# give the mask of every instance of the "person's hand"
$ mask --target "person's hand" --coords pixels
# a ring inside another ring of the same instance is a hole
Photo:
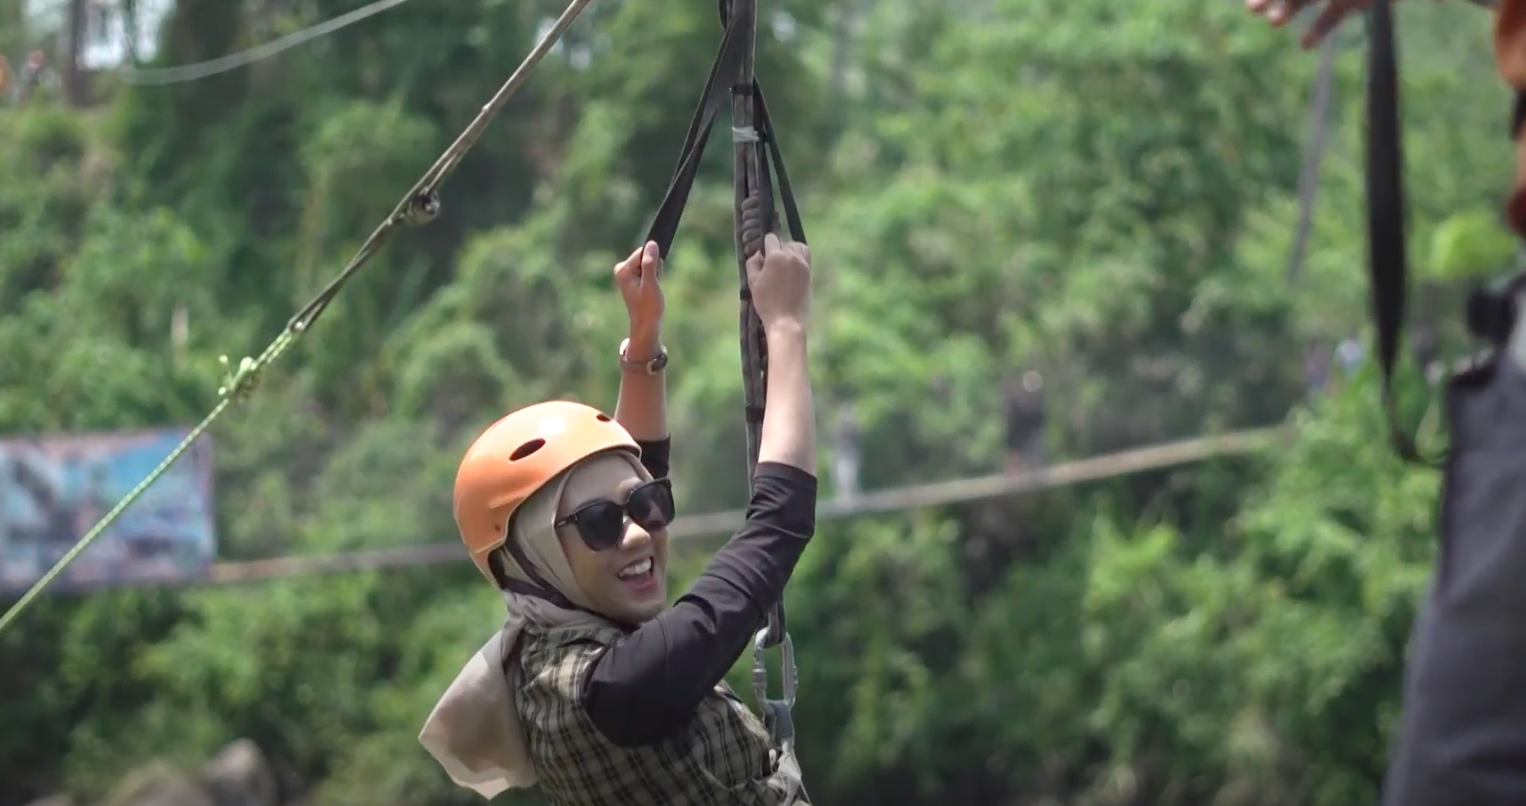
[[[1370,4],[1370,0],[1246,0],[1248,10],[1267,19],[1276,27],[1281,27],[1290,21],[1305,8],[1319,4],[1323,5],[1314,21],[1301,37],[1301,46],[1307,49],[1315,47],[1336,30],[1347,17],[1366,10]]]
[[[808,320],[811,295],[811,273],[809,248],[803,243],[784,243],[772,232],[763,236],[763,251],[749,258],[746,265],[753,305],[765,329],[792,324],[803,327]]]
[[[633,342],[658,338],[665,309],[665,300],[660,281],[663,263],[656,242],[648,242],[614,267],[615,281],[624,301],[629,318],[630,336]]]

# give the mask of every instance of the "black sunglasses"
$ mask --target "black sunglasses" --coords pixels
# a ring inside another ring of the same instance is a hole
[[[669,479],[663,478],[647,482],[632,489],[623,503],[605,499],[589,501],[555,522],[556,528],[573,525],[586,546],[593,551],[604,551],[616,547],[623,538],[627,522],[633,522],[648,532],[666,528],[675,518],[675,506]]]

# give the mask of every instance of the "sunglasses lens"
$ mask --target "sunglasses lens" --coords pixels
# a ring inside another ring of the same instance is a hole
[[[627,517],[646,531],[651,532],[666,528],[674,519],[675,507],[670,486],[663,481],[654,481],[641,486],[632,491],[624,506],[608,501],[595,501],[580,507],[570,519],[574,522],[584,544],[593,551],[604,551],[616,547],[624,537]]]
[[[665,528],[674,520],[675,508],[671,488],[666,484],[659,481],[644,485],[633,491],[628,501],[626,509],[633,521],[649,532]]]
[[[580,536],[587,547],[595,552],[609,549],[619,544],[624,532],[624,514],[621,507],[611,502],[601,501],[589,505],[579,510],[577,514],[576,525]]]

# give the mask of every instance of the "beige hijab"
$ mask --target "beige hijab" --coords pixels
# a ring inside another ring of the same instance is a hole
[[[435,706],[418,738],[457,784],[490,799],[508,789],[531,787],[538,781],[520,720],[505,665],[525,628],[608,626],[612,624],[587,612],[564,609],[541,599],[503,590],[509,616],[503,628],[472,657]],[[588,598],[576,583],[554,528],[558,506],[571,472],[558,477],[531,497],[514,517],[513,536],[541,576],[578,607],[589,607]],[[506,564],[510,575],[529,583],[530,577],[511,559]]]

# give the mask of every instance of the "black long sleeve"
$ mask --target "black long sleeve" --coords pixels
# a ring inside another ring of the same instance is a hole
[[[583,690],[583,706],[597,728],[613,742],[625,747],[655,743],[686,727],[699,704],[724,677],[763,622],[768,610],[778,601],[814,529],[817,479],[800,469],[777,463],[760,463],[754,477],[752,498],[744,526],[713,558],[704,572],[674,606],[611,646],[596,663]]]
[[[636,440],[640,451],[640,461],[644,468],[655,478],[666,478],[670,471],[671,437],[666,437],[660,440],[652,441]]]

